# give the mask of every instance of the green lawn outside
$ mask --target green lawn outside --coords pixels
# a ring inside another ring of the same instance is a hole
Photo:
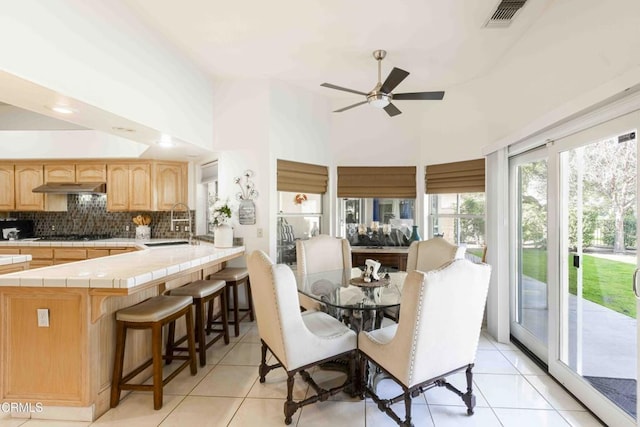
[[[635,268],[633,264],[604,259],[583,253],[583,298],[636,319],[636,301],[632,291],[631,282]],[[546,283],[547,254],[546,250],[534,249],[524,249],[523,254],[523,274]],[[571,293],[576,295],[576,268],[569,266],[569,284]]]

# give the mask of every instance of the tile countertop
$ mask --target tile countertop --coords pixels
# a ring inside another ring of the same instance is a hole
[[[26,262],[30,262],[32,260],[32,256],[30,255],[19,255],[15,254],[17,255],[0,255],[0,265],[6,265]]]
[[[0,276],[0,286],[43,287],[108,288],[113,289],[134,288],[155,280],[210,262],[229,257],[240,256],[245,250],[244,246],[228,248],[216,248],[211,244],[167,246],[147,248],[139,241],[120,239],[109,239],[91,242],[27,242],[28,247],[38,243],[47,243],[41,246],[136,246],[142,249],[138,251],[23,271]],[[11,241],[11,245],[20,244],[24,241]],[[60,245],[60,243],[75,243],[72,245]]]

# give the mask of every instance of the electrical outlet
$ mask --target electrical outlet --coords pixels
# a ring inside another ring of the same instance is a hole
[[[51,225],[51,230],[54,231],[55,231],[55,225]]]
[[[45,308],[46,309],[37,309],[37,319],[38,327],[49,327],[49,310]]]
[[[261,228],[257,228],[257,236],[258,238],[262,238],[263,236],[263,229]]]
[[[128,231],[126,232],[130,231],[130,226],[129,225],[125,225],[125,231]]]
[[[179,225],[176,225],[175,227],[175,231],[178,232],[180,231]]]

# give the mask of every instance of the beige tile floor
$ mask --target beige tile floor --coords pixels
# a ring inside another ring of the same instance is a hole
[[[130,427],[165,426],[284,426],[283,405],[286,395],[286,376],[283,371],[272,371],[264,384],[259,384],[257,367],[260,361],[259,337],[254,323],[243,323],[240,336],[227,345],[220,342],[208,350],[208,365],[192,377],[186,369],[165,387],[164,404],[162,410],[154,411],[151,393],[134,392],[124,397],[118,407],[109,411],[93,423],[77,423],[11,419],[5,414],[0,416],[0,427],[28,427],[125,426]],[[548,426],[601,426],[598,421],[519,350],[510,344],[499,344],[484,333],[481,338],[476,363],[474,379],[477,404],[474,416],[468,417],[461,399],[443,388],[433,389],[415,399],[412,410],[415,426],[503,426],[507,427]],[[361,401],[340,393],[328,401],[307,406],[296,412],[293,418],[292,426],[373,427],[394,426],[393,421],[377,409],[370,399]],[[327,385],[341,380],[339,373],[318,370],[313,373],[321,383]],[[383,395],[390,396],[399,389],[389,379],[379,382],[378,391]],[[295,399],[304,398],[309,387],[301,380],[295,380]],[[456,374],[449,380],[460,388],[465,386],[464,374]],[[404,413],[402,404],[398,404],[398,411]]]

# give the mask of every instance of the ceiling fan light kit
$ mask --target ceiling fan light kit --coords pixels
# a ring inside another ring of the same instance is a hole
[[[378,81],[375,87],[368,93],[338,86],[328,83],[321,84],[321,86],[365,96],[366,100],[348,106],[334,111],[335,112],[342,112],[367,103],[377,108],[382,109],[391,117],[402,113],[395,105],[390,102],[394,99],[399,100],[441,100],[444,96],[444,91],[393,94],[392,91],[410,74],[407,71],[394,67],[384,82],[381,82],[381,62],[386,56],[386,50],[376,50],[372,53],[374,58],[378,63]]]

